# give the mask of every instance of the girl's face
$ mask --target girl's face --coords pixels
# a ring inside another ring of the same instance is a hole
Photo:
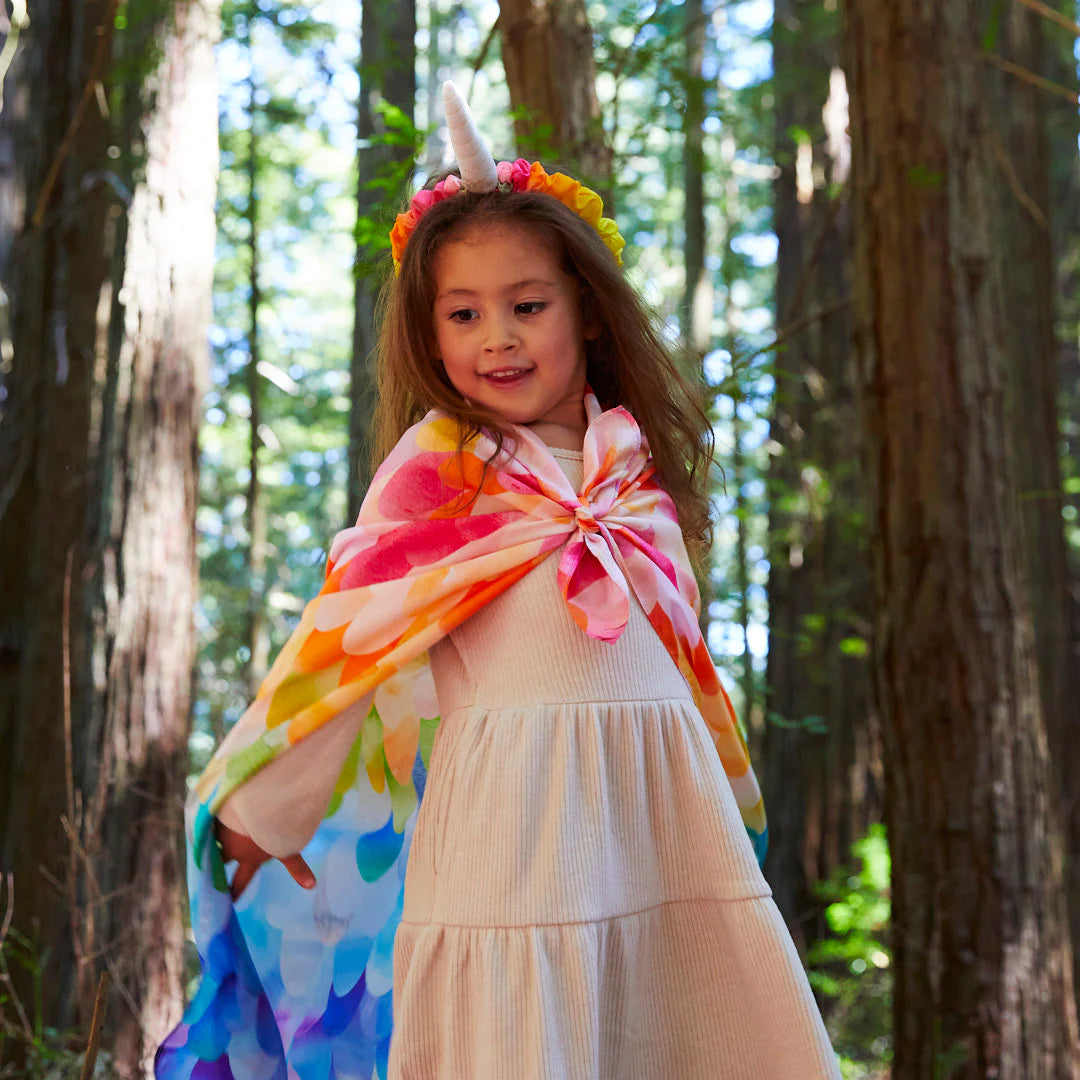
[[[432,310],[438,351],[449,380],[463,397],[519,425],[555,425],[583,436],[586,427],[583,397],[586,378],[585,339],[597,336],[594,328],[584,326],[577,280],[563,271],[553,245],[526,228],[499,225],[473,228],[458,239],[442,245],[435,258],[436,299]]]

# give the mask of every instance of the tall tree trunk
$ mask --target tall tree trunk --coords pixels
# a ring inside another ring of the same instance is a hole
[[[1008,189],[997,226],[1015,244],[1015,263],[1025,271],[1011,276],[1004,300],[1009,305],[1003,327],[1010,336],[1006,346],[1010,372],[1005,382],[1010,425],[1015,433],[1026,570],[1031,590],[1040,693],[1068,843],[1067,878],[1072,939],[1080,946],[1080,790],[1076,782],[1080,764],[1080,663],[1072,627],[1076,598],[1070,590],[1062,512],[1062,481],[1058,453],[1061,430],[1057,394],[1062,383],[1059,374],[1061,352],[1054,328],[1061,304],[1046,302],[1056,295],[1053,237],[1059,233],[1051,227],[1049,119],[1055,119],[1056,134],[1076,167],[1076,106],[1063,108],[1043,89],[1018,81],[1007,85],[1008,107],[1002,111],[991,146]],[[1053,26],[1030,9],[1016,4],[1006,7],[996,50],[1029,71],[1044,73],[1052,62],[1043,34],[1055,32]],[[1076,89],[1077,78],[1074,59],[1069,72],[1051,73]],[[1076,218],[1061,218],[1065,235],[1076,241]],[[1074,988],[1080,984],[1080,949],[1074,953]]]
[[[684,343],[692,363],[699,368],[710,345],[712,314],[712,298],[709,280],[705,272],[706,227],[705,220],[703,126],[705,115],[704,83],[702,78],[706,31],[703,0],[685,0],[683,9],[686,70],[684,74],[686,99],[683,128],[684,218],[684,290],[681,314]]]
[[[1003,388],[1012,367],[1009,294],[1020,254],[1016,233],[1002,228],[1007,200],[1015,198],[995,147],[998,130],[1013,131],[1017,87],[981,56],[980,38],[998,10],[993,3],[895,1],[888,5],[852,0],[847,10],[846,42],[851,83],[857,250],[858,342],[877,616],[874,652],[888,768],[886,813],[892,856],[896,1080],[936,1077],[1062,1080],[1079,1076],[1077,1026],[1061,864],[1061,833],[1054,799],[1020,528],[1016,444]]]
[[[0,7],[0,39],[4,43],[0,58],[0,158],[0,283],[8,280],[12,241],[17,231],[22,212],[21,198],[22,194],[16,177],[14,112],[22,106],[17,97],[19,87],[12,73],[12,65],[19,48],[23,31],[29,27],[29,17],[24,5],[15,4],[12,13],[8,13],[6,6]],[[0,340],[7,355],[10,351],[10,313],[7,297],[0,294]],[[0,354],[0,386],[5,382],[6,359],[4,354]],[[0,399],[0,417],[3,412],[3,401]]]
[[[562,163],[599,190],[604,199],[606,214],[611,215],[611,201],[606,192],[611,180],[612,154],[605,138],[595,84],[595,67],[592,32],[587,16],[585,0],[499,0],[503,62],[515,117],[515,132],[519,152],[528,157],[542,157],[546,163]],[[549,125],[552,133],[548,138],[541,131]]]
[[[155,1043],[176,1022],[181,995],[183,930],[179,844],[194,643],[197,430],[205,375],[214,230],[217,113],[213,62],[216,10],[212,0],[182,0],[165,16],[160,5],[129,3],[126,30],[116,33],[114,0],[38,0],[15,77],[22,104],[16,134],[18,183],[27,207],[5,284],[12,299],[14,351],[0,445],[6,489],[0,517],[0,867],[15,876],[15,926],[32,935],[48,961],[42,979],[42,1022],[61,1030],[85,1024],[96,969],[107,964],[115,980],[105,1041],[122,1076],[143,1076]],[[99,106],[115,88],[121,102],[113,128]],[[113,145],[135,147],[136,161],[109,156]]]
[[[882,815],[881,758],[868,667],[857,645],[868,638],[871,602],[867,552],[862,530],[854,360],[847,303],[850,289],[850,222],[843,192],[849,165],[843,78],[838,69],[839,24],[821,0],[778,0],[774,21],[776,162],[780,168],[774,191],[778,256],[776,324],[782,343],[774,355],[775,389],[769,435],[779,451],[771,455],[768,475],[770,552],[766,727],[762,754],[764,792],[770,815],[770,854],[766,869],[777,903],[801,949],[825,934],[824,907],[813,886],[850,858],[850,846]]]
[[[441,85],[443,81],[443,69],[441,39],[444,26],[449,26],[452,33],[453,18],[447,19],[440,10],[439,0],[428,0],[427,8],[428,18],[428,36],[426,94],[427,108],[426,117],[428,134],[424,146],[424,166],[429,174],[437,172],[442,165],[444,154],[444,141],[438,132],[443,122]]]
[[[4,282],[12,308],[12,345],[0,454],[5,478],[0,513],[0,763],[0,870],[14,873],[15,926],[34,939],[37,949],[54,949],[42,1006],[49,1022],[72,1020],[74,937],[67,897],[76,884],[75,873],[68,882],[67,844],[61,817],[75,813],[70,740],[65,740],[64,619],[70,620],[68,649],[82,658],[89,650],[81,579],[97,545],[82,540],[95,491],[90,454],[92,422],[89,404],[95,392],[96,307],[108,280],[109,262],[102,243],[111,196],[101,183],[80,192],[78,180],[103,164],[109,133],[98,109],[87,109],[71,133],[61,171],[54,173],[48,214],[36,228],[30,220],[99,50],[111,55],[111,5],[101,0],[65,10],[59,3],[39,5],[14,67],[7,95],[17,114],[14,139],[17,196],[22,208]],[[70,674],[72,724],[82,731],[94,721],[83,664]],[[16,991],[29,1003],[29,980],[16,969]],[[71,598],[65,612],[65,579]]]
[[[246,503],[249,577],[247,620],[249,655],[247,667],[248,695],[253,700],[269,668],[270,639],[266,613],[267,510],[259,476],[259,450],[261,443],[260,325],[259,320],[262,301],[260,249],[259,190],[260,179],[258,134],[259,114],[256,98],[255,58],[252,32],[258,11],[250,8],[247,20],[247,45],[251,69],[248,82],[248,149],[246,167],[248,183],[246,214],[248,226],[249,286],[248,305],[248,358],[246,377],[249,401],[249,479]]]
[[[388,130],[376,108],[381,100],[399,109],[412,123],[416,96],[415,56],[416,0],[363,0],[362,11],[358,121],[358,180],[357,207],[358,219],[385,218],[387,232],[393,222],[386,195],[375,185],[395,163],[408,163],[412,158],[411,148],[370,141]],[[374,320],[375,305],[387,259],[365,241],[362,230],[358,229],[355,265],[355,309],[351,372],[352,382],[350,427],[349,520],[354,521],[369,483],[367,449],[375,399],[374,373],[372,355],[376,344]]]
[[[757,691],[749,633],[751,617],[749,600],[750,586],[747,524],[751,509],[747,501],[746,484],[751,474],[742,448],[746,424],[740,414],[740,406],[745,400],[743,373],[735,369],[733,364],[731,383],[732,412],[731,435],[732,448],[731,457],[736,537],[734,577],[739,602],[737,619],[742,635],[743,652],[739,682],[742,695],[742,718],[752,758],[757,761],[761,749],[763,718]],[[741,211],[739,184],[734,171],[737,147],[733,132],[727,130],[721,139],[720,162],[724,195],[720,206],[723,226],[720,273],[723,301],[724,328],[723,347],[733,360],[737,355],[742,324],[741,312],[733,297],[736,275],[735,252],[732,245]],[[711,309],[712,299],[710,288],[708,300]]]
[[[709,349],[712,326],[712,302],[711,281],[705,271],[706,225],[704,207],[704,181],[703,124],[705,117],[705,103],[702,70],[705,42],[705,19],[702,0],[687,0],[683,9],[683,40],[685,68],[681,80],[686,97],[683,111],[684,289],[679,315],[682,332],[682,348],[679,360],[689,379],[702,382],[704,358]],[[715,584],[710,575],[699,575],[698,585],[702,601],[699,616],[700,629],[707,642],[711,620],[710,605],[716,594]]]

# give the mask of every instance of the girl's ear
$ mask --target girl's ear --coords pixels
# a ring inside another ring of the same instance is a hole
[[[583,326],[583,338],[588,341],[595,340],[601,336],[602,329],[598,321],[590,316],[586,316]]]

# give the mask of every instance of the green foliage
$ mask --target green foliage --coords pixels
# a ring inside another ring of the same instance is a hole
[[[381,117],[386,129],[385,133],[377,137],[374,141],[386,145],[407,146],[412,154],[419,149],[421,133],[410,116],[397,106],[381,98],[375,105],[376,113]]]
[[[298,0],[223,0],[221,11],[223,40],[251,40],[253,26],[258,23],[266,27],[270,38],[294,57],[310,55],[312,50],[325,46],[334,37],[334,27],[309,5]]]
[[[407,190],[415,159],[421,149],[426,135],[402,109],[381,98],[374,107],[381,120],[382,129],[360,146],[361,150],[378,147],[405,148],[406,154],[377,154],[374,174],[364,182],[363,189],[379,194],[365,206],[365,212],[358,213],[354,231],[357,253],[354,269],[354,275],[371,274],[386,266],[385,254],[390,250],[389,232]]]
[[[119,0],[114,17],[114,38],[113,61],[110,71],[114,105],[128,100],[130,110],[131,102],[144,101],[148,76],[157,68],[162,59],[163,26],[170,27],[175,17],[175,4],[168,0]]]
[[[808,955],[810,985],[831,1003],[825,1016],[831,1039],[840,1057],[845,1080],[865,1080],[882,1075],[892,1058],[892,959],[889,945],[890,905],[890,857],[884,826],[879,824],[852,845],[852,854],[859,862],[858,868],[842,867],[817,888],[818,895],[829,903],[825,915],[831,935],[813,945]]]
[[[933,171],[922,165],[918,165],[907,170],[907,178],[913,186],[930,190],[940,189],[944,181],[945,175],[943,171]]]
[[[828,723],[822,715],[810,715],[792,720],[773,710],[769,710],[766,715],[767,723],[784,729],[800,729],[812,734],[825,735],[828,730]]]
[[[44,1023],[42,1003],[42,981],[48,965],[49,952],[9,925],[0,940],[0,1080],[17,1077],[29,1080],[67,1080],[80,1075],[84,1059],[85,1035],[73,1029],[61,1031]],[[16,969],[28,977],[32,988],[32,1002],[29,1006],[17,997],[10,977]],[[98,1080],[113,1080],[117,1075],[111,1067],[108,1054],[98,1052],[93,1075]]]
[[[515,125],[517,147],[523,157],[554,163],[558,162],[558,155],[555,143],[555,127],[550,123],[540,122],[538,111],[528,109],[524,104],[510,109],[510,117]]]
[[[861,659],[869,657],[869,643],[865,638],[857,636],[848,636],[841,640],[839,647],[841,652],[847,656],[856,657]]]
[[[1003,5],[1002,0],[994,0],[987,17],[986,24],[982,37],[981,46],[984,51],[993,51],[997,46],[1000,34],[1002,11]]]

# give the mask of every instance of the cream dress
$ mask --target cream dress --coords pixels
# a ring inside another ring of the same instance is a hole
[[[558,551],[429,650],[441,712],[406,872],[403,918],[395,940],[390,1080],[835,1080],[841,1075],[796,950],[756,861],[722,766],[686,683],[635,599],[626,630],[613,645],[590,638],[574,623],[557,587]],[[582,452],[551,448],[575,490],[583,478]]]

